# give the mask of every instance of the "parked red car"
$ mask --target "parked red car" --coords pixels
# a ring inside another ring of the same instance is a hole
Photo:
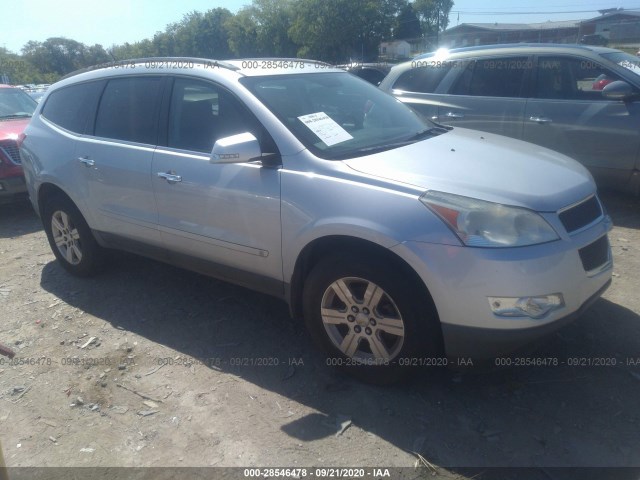
[[[0,203],[4,203],[26,195],[26,187],[17,144],[18,137],[26,127],[37,105],[32,98],[20,89],[6,85],[0,84]]]
[[[606,77],[608,76],[604,74],[597,76],[592,86],[592,90],[596,90],[600,91],[604,89],[605,86],[614,81],[614,79]]]

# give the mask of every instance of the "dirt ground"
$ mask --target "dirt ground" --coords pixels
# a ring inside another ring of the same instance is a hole
[[[581,319],[548,339],[531,357],[557,357],[563,364],[553,367],[494,368],[468,372],[423,372],[408,384],[389,387],[366,386],[335,371],[311,342],[302,325],[289,318],[285,304],[258,293],[135,256],[116,254],[103,274],[91,279],[74,279],[56,264],[38,219],[27,202],[0,208],[0,341],[17,351],[13,363],[0,356],[0,440],[11,478],[28,478],[20,467],[322,467],[406,467],[389,473],[412,478],[575,478],[572,471],[553,467],[640,467],[640,199],[606,193],[602,197],[616,225],[610,235],[615,261],[613,285]],[[638,479],[637,470],[608,470],[604,477],[598,469],[587,471],[599,478]],[[530,467],[525,470],[491,472],[490,467]],[[384,478],[384,472],[366,472],[366,478]]]

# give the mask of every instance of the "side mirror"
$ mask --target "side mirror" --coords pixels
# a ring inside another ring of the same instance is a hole
[[[626,100],[633,96],[635,92],[632,86],[627,83],[623,81],[615,81],[608,84],[603,88],[602,93],[603,97],[609,100]]]
[[[255,160],[259,160],[262,154],[259,143],[255,136],[248,132],[222,138],[217,140],[213,147],[210,159],[210,163],[220,164],[231,163],[243,163]]]

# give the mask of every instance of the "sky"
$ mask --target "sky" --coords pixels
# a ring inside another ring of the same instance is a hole
[[[6,15],[6,5],[0,18],[0,45],[17,54],[29,40],[43,41],[50,37],[66,37],[88,45],[99,44],[106,48],[126,42],[133,42],[152,37],[155,32],[164,30],[167,24],[177,22],[186,14],[192,11],[205,11],[212,8],[223,7],[234,13],[246,5],[250,5],[251,0],[76,0],[22,0],[19,4],[22,15]],[[451,13],[449,27],[462,23],[532,23],[536,22],[585,19],[597,16],[599,9],[621,7],[640,10],[640,0],[454,0],[454,6]]]

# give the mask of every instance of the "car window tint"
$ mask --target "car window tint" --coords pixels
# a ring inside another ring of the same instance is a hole
[[[449,71],[453,64],[450,63],[442,65],[434,66],[429,65],[413,67],[401,74],[393,86],[393,89],[419,93],[433,93],[441,81]]]
[[[37,105],[37,103],[28,95],[18,88],[0,88],[0,118],[16,115],[21,116],[28,116],[32,115]]]
[[[250,132],[260,139],[257,123],[248,113],[242,104],[227,91],[215,85],[205,82],[189,79],[176,79],[173,88],[169,114],[168,146],[182,149],[205,152],[211,152],[213,145],[217,139],[245,132]]]
[[[157,112],[159,106],[162,82],[162,77],[135,77],[109,80],[99,105],[95,128],[95,136],[155,145],[157,136]]]
[[[562,57],[541,57],[538,62],[536,85],[536,97],[547,99],[580,100],[594,101],[599,100],[606,100],[602,95],[602,89],[608,84],[621,78],[613,72],[594,61],[589,59]]]
[[[85,132],[85,128],[89,119],[89,115],[93,110],[95,102],[99,95],[100,90],[104,84],[103,82],[91,82],[87,83],[79,84],[57,90],[50,94],[42,110],[42,114],[45,118],[59,126],[70,131],[81,134]]]
[[[354,70],[349,72],[365,80],[374,85],[379,85],[385,77],[385,73],[381,71],[371,68],[363,68],[358,70]]]
[[[523,93],[523,85],[527,71],[531,68],[531,64],[526,57],[505,57],[501,58],[483,59],[469,63],[454,84],[450,93],[460,95],[502,97],[521,97]]]

